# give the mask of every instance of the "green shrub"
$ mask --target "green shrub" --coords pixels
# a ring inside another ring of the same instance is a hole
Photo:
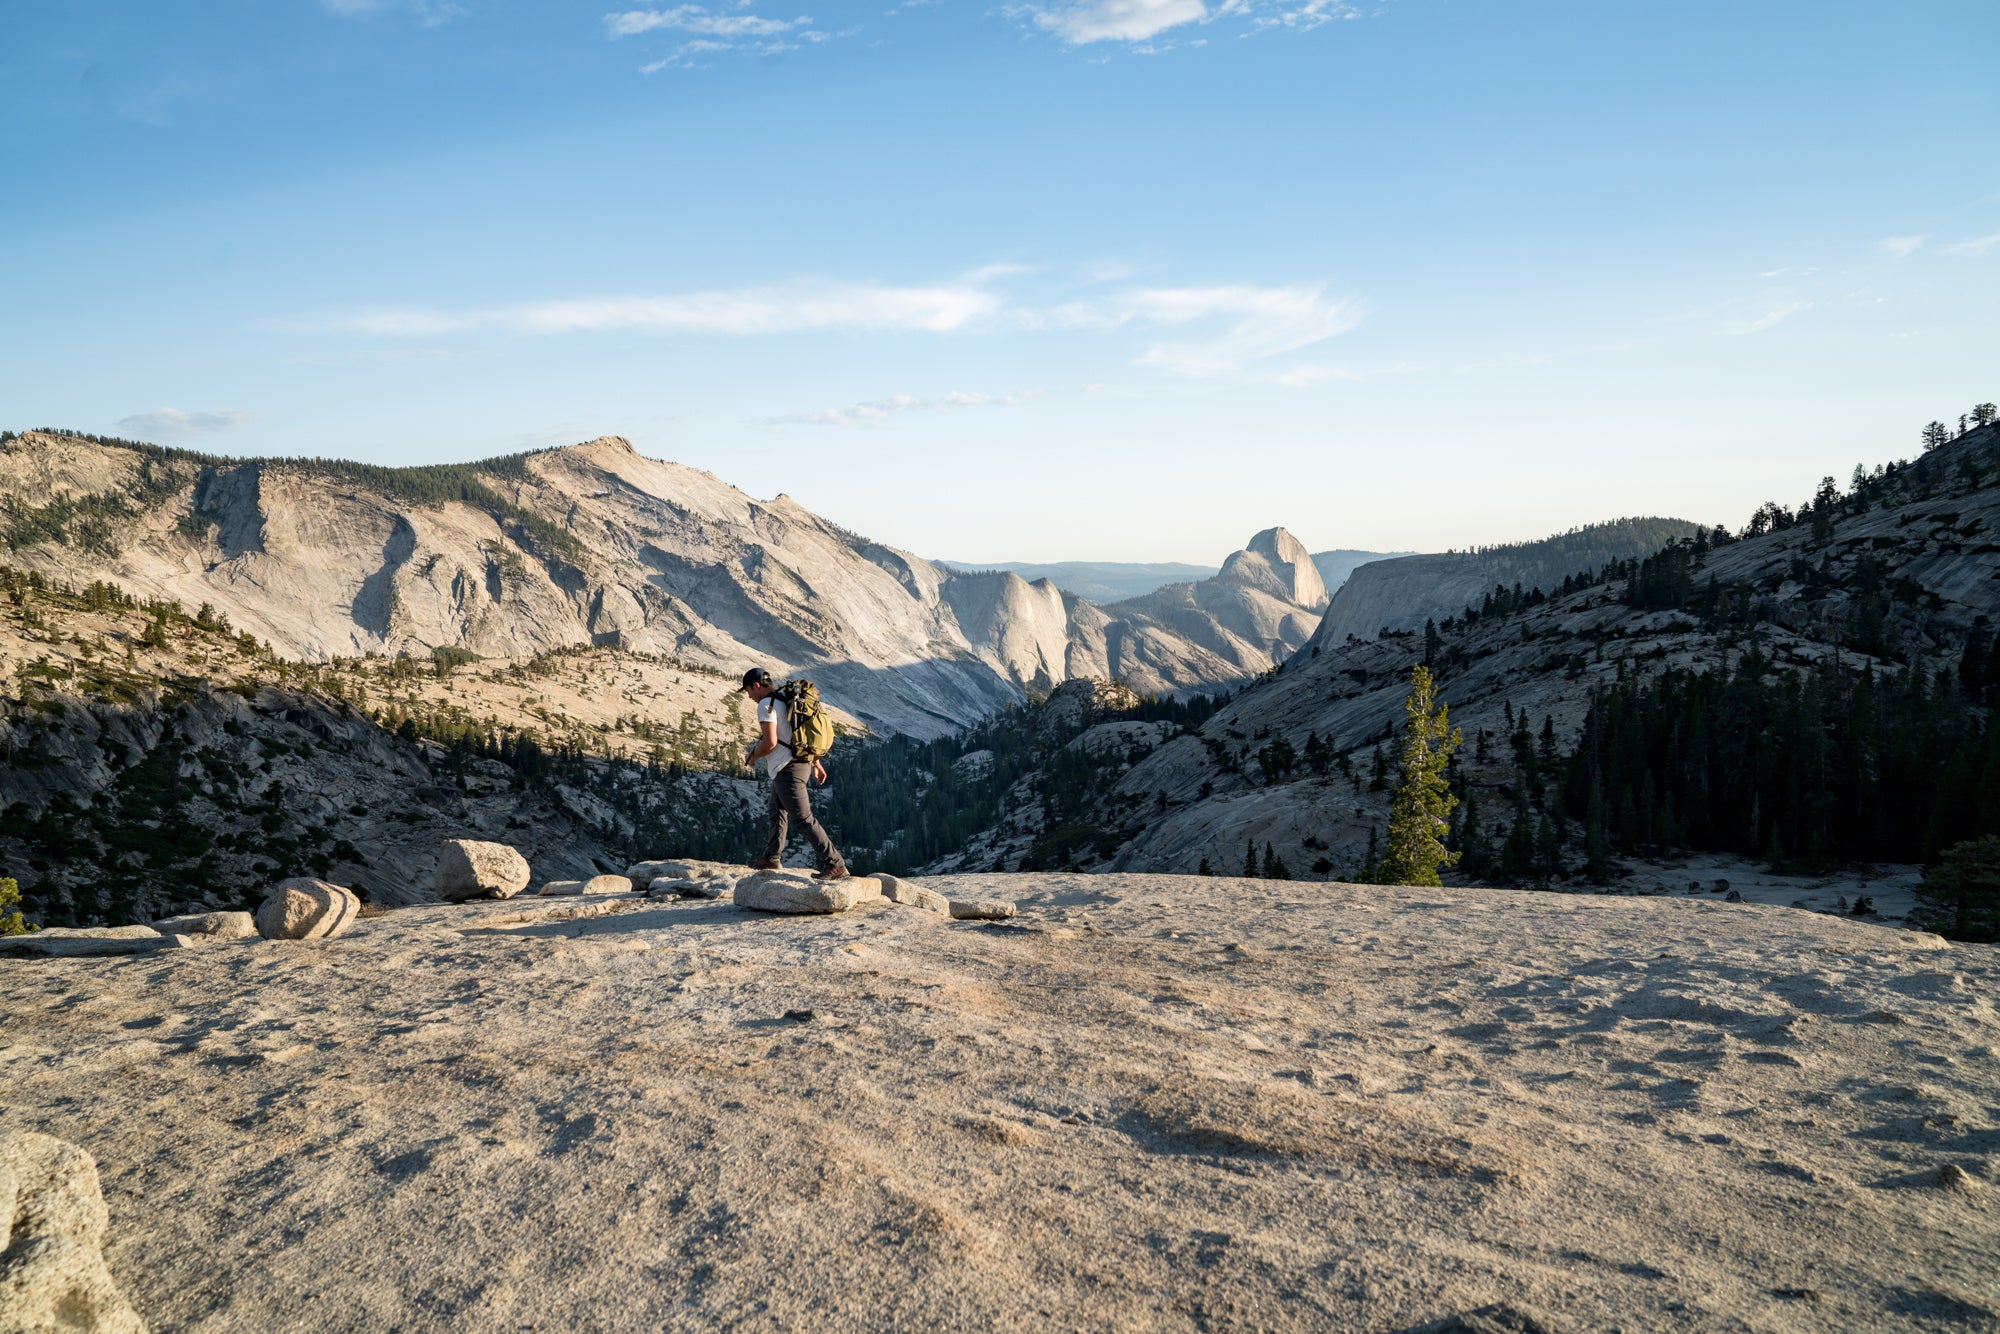
[[[17,881],[12,877],[0,877],[0,936],[21,935],[37,929],[27,923],[18,908],[22,900]]]

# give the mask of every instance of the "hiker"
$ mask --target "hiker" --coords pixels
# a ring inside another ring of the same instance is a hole
[[[739,690],[756,703],[760,739],[745,757],[753,771],[761,758],[773,783],[769,802],[770,834],[764,854],[748,863],[753,869],[780,870],[790,820],[798,823],[821,863],[816,878],[829,881],[849,875],[843,858],[811,811],[808,788],[809,779],[825,784],[827,775],[818,753],[795,754],[793,711],[802,695],[816,725],[821,719],[816,691],[809,682],[791,682],[781,689],[774,685],[769,671],[756,667],[745,672]],[[819,730],[830,740],[831,728],[807,727],[808,736]]]

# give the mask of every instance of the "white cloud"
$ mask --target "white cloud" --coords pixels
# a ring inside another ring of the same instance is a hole
[[[1192,376],[1216,375],[1323,341],[1354,328],[1363,318],[1362,303],[1315,286],[1139,288],[1051,306],[1015,305],[985,281],[1012,275],[1013,269],[977,270],[955,281],[929,286],[892,286],[806,282],[668,295],[573,298],[460,310],[401,308],[367,310],[289,327],[408,339],[483,332],[524,336],[615,331],[742,336],[827,332],[910,332],[940,334],[1004,330],[1114,333],[1128,330],[1159,339],[1140,349],[1135,361]]]
[[[1157,35],[1192,24],[1203,25],[1233,19],[1245,25],[1244,36],[1272,29],[1306,31],[1340,19],[1360,18],[1360,11],[1351,0],[1019,0],[1004,11],[1072,45],[1112,42],[1129,43],[1138,54],[1160,54],[1182,43],[1150,41]],[[1206,45],[1206,37],[1184,43],[1193,47]]]
[[[1204,337],[1161,342],[1146,348],[1137,359],[1138,364],[1157,365],[1183,375],[1204,376],[1233,372],[1248,363],[1318,343],[1357,327],[1364,315],[1363,305],[1357,299],[1328,295],[1323,288],[1303,286],[1275,287],[1228,286],[1194,288],[1136,289],[1105,302],[1073,302],[1048,313],[1057,325],[1079,328],[1113,329],[1135,324],[1178,328],[1201,325],[1221,327]]]
[[[2000,243],[2000,232],[1972,239],[1966,241],[1943,246],[1942,250],[1947,253],[1958,254],[1983,255],[1987,251]]]
[[[756,15],[719,13],[697,5],[683,5],[663,10],[638,10],[607,14],[604,20],[608,35],[615,39],[662,29],[687,32],[710,37],[770,37],[812,27],[812,18],[805,16],[789,19],[768,18]]]
[[[1037,396],[1040,390],[1000,395],[984,393],[953,391],[933,401],[906,395],[859,403],[844,407],[804,413],[789,414],[769,419],[770,425],[876,426],[892,417],[908,413],[935,410],[1015,406]]]
[[[1252,28],[1263,29],[1280,27],[1300,31],[1309,30],[1337,20],[1359,18],[1359,10],[1344,0],[1306,0],[1305,3],[1279,7],[1273,11],[1260,13],[1252,19]]]
[[[1030,6],[1027,10],[1035,24],[1074,45],[1103,41],[1140,41],[1182,24],[1205,21],[1209,15],[1202,0],[1079,0],[1075,3],[1049,8]]]
[[[1740,336],[1758,333],[1767,330],[1797,314],[1812,307],[1812,301],[1795,300],[1771,307],[1758,316],[1724,325],[1717,331],[1727,336]]]
[[[119,430],[132,432],[140,436],[184,437],[189,435],[218,433],[230,430],[255,420],[254,414],[240,410],[208,411],[190,411],[164,406],[151,412],[137,414],[123,418],[116,424]]]
[[[548,301],[457,312],[398,309],[363,312],[333,321],[336,331],[385,336],[413,337],[486,330],[525,335],[622,330],[663,333],[718,333],[741,336],[834,330],[951,332],[992,316],[1000,307],[1000,298],[976,286],[896,287],[856,285],[803,284],[654,296],[609,297]]]
[[[1895,257],[1900,258],[1908,256],[1924,245],[1929,238],[1928,234],[1887,237],[1881,243],[1883,249]]]
[[[436,27],[464,14],[462,6],[449,0],[319,0],[320,7],[328,13],[345,18],[359,18],[390,10],[406,10],[415,15],[423,26]]]

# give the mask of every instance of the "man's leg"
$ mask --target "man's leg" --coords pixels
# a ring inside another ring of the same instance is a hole
[[[765,852],[761,860],[774,866],[780,865],[787,837],[788,814],[782,796],[784,781],[782,774],[773,781],[768,805],[769,831]]]
[[[795,762],[783,769],[773,792],[781,798],[791,818],[796,821],[825,871],[844,866],[844,860],[811,810],[808,786],[812,770],[809,763]]]

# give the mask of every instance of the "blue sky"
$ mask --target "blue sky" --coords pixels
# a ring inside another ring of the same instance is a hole
[[[2000,96],[1990,72],[2000,5],[1964,3],[1507,3],[1502,0],[1064,0],[658,5],[422,0],[15,0],[0,7],[0,426],[64,425],[226,453],[329,454],[395,463],[464,459],[615,433],[766,497],[781,491],[857,531],[932,556],[966,560],[1218,560],[1259,528],[1284,523],[1314,548],[1430,549],[1520,539],[1619,514],[1662,513],[1738,525],[1765,498],[1798,503],[1822,475],[1915,452],[1922,423],[2000,396]]]

